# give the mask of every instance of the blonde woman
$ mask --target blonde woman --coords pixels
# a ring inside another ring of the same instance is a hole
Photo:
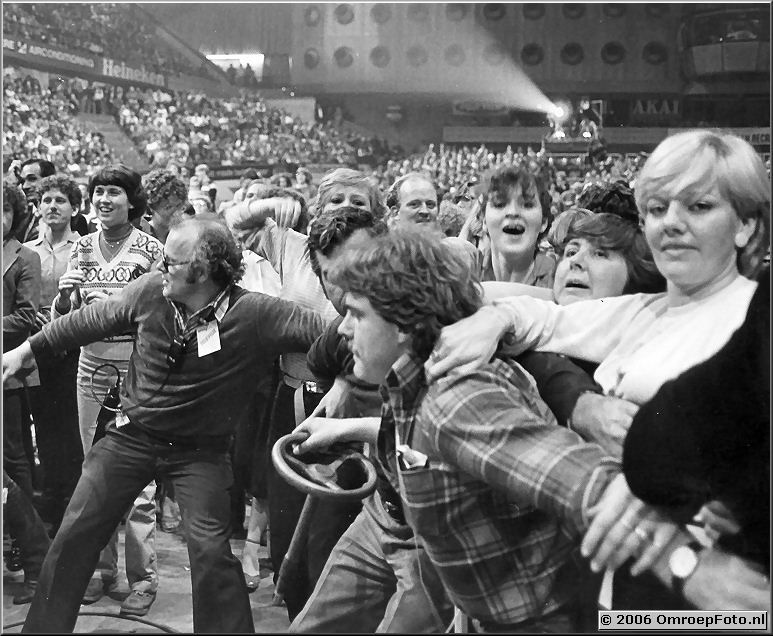
[[[694,130],[667,137],[652,153],[637,179],[636,200],[642,216],[644,233],[657,267],[667,282],[664,294],[639,294],[561,305],[524,296],[502,300],[445,329],[427,366],[428,376],[436,377],[455,367],[471,367],[490,358],[500,338],[509,331],[516,352],[531,349],[561,353],[600,363],[594,377],[606,394],[640,405],[651,399],[663,384],[718,352],[745,319],[769,243],[770,229],[770,183],[763,163],[749,143],[733,135],[711,130]],[[617,511],[601,511],[592,529],[596,543],[586,540],[584,552],[597,566],[600,554],[617,549],[599,539],[615,534],[629,543],[637,542],[647,554],[637,571],[654,562],[663,549],[647,530],[628,526],[628,516]],[[619,608],[655,609],[670,593],[659,593],[657,586],[635,591],[630,584]],[[673,541],[667,549],[677,549]]]

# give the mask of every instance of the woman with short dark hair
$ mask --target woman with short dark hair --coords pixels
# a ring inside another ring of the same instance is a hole
[[[125,165],[117,164],[102,168],[90,178],[88,190],[99,227],[96,233],[80,237],[71,250],[68,268],[59,281],[59,292],[52,305],[52,320],[84,305],[103,300],[120,291],[131,281],[148,272],[163,253],[163,246],[158,240],[135,227],[131,221],[142,217],[146,211],[147,197],[138,173]],[[134,344],[134,334],[126,333],[81,347],[77,378],[79,427],[84,454],[92,447],[102,403],[116,380],[116,372],[124,381]],[[155,482],[151,483],[135,501],[126,523],[127,547],[127,574],[132,590],[121,609],[140,616],[146,613],[155,598],[157,575],[153,537],[155,532]],[[97,569],[84,596],[84,602],[95,602],[107,591],[115,588],[118,571],[116,532],[101,555]]]
[[[482,256],[482,281],[504,281],[549,288],[552,284],[556,261],[553,257],[540,251],[540,242],[547,234],[551,224],[550,199],[542,181],[523,168],[505,166],[487,174],[482,185],[483,193],[476,202],[459,236],[476,244]]]

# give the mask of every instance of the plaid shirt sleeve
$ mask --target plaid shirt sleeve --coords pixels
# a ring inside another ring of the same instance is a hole
[[[619,464],[598,445],[586,443],[574,432],[558,426],[526,374],[517,367],[510,367],[506,374],[495,372],[508,365],[498,362],[470,373],[449,375],[430,386],[419,416],[422,420],[416,427],[428,444],[442,459],[494,488],[505,492],[512,501],[522,506],[532,506],[561,520],[570,531],[581,535],[589,525],[586,510],[596,503],[608,484],[620,471]]]

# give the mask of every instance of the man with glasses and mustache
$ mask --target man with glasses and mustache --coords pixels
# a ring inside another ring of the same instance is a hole
[[[126,378],[120,392],[121,407],[103,439],[92,447],[58,533],[48,553],[23,630],[30,633],[73,631],[80,602],[98,555],[136,496],[151,479],[167,478],[173,483],[184,521],[184,531],[190,556],[193,597],[193,628],[195,632],[252,633],[254,629],[248,594],[240,563],[231,552],[229,488],[232,478],[228,455],[229,440],[240,419],[249,416],[250,394],[262,374],[270,373],[273,360],[282,353],[307,350],[325,325],[319,315],[289,302],[244,290],[235,284],[242,273],[242,256],[227,227],[213,214],[184,219],[170,230],[158,268],[128,284],[120,293],[59,318],[3,358],[3,380],[23,373],[38,358],[133,329],[138,334]]]

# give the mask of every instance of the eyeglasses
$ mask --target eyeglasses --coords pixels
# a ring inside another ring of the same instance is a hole
[[[186,346],[185,336],[181,334],[176,336],[170,345],[166,357],[167,364],[171,370],[178,370],[182,364]]]
[[[189,264],[193,262],[192,260],[182,261],[172,261],[164,254],[159,262],[160,269],[164,272],[168,272],[170,266],[184,265]]]

